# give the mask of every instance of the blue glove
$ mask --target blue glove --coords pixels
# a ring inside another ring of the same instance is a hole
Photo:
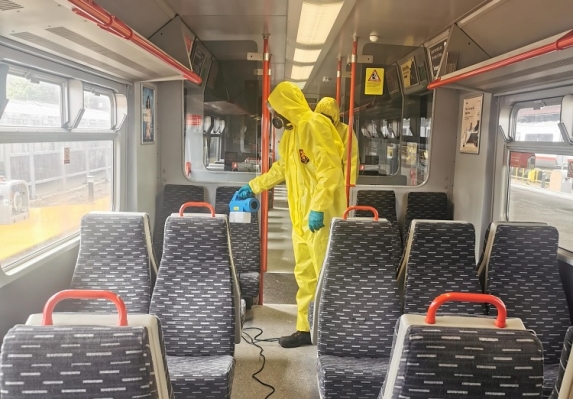
[[[238,190],[237,194],[238,193],[237,197],[242,200],[244,200],[248,198],[252,198],[255,197],[255,196],[250,186],[248,184],[243,186]]]
[[[311,209],[309,216],[309,227],[310,231],[314,233],[324,227],[325,227],[324,222],[324,212],[320,212],[312,211]]]

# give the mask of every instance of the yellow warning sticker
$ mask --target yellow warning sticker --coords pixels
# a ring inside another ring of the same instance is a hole
[[[364,95],[383,95],[384,68],[366,68],[365,79],[365,88]]]

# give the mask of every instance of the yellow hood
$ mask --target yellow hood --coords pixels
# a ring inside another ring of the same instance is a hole
[[[335,99],[330,97],[323,97],[318,103],[315,109],[315,112],[320,113],[327,116],[331,118],[335,126],[338,126],[340,122],[340,116],[339,107]]]
[[[291,82],[281,82],[274,89],[269,96],[268,102],[275,111],[296,125],[301,118],[305,113],[312,112],[301,90],[296,85]]]

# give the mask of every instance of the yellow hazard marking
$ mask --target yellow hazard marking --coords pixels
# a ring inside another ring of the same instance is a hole
[[[384,68],[366,68],[365,78],[364,93],[366,95],[383,95],[383,88]]]

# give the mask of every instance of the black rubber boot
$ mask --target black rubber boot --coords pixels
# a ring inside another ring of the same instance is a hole
[[[310,332],[297,331],[289,336],[284,336],[279,339],[279,344],[284,348],[293,348],[306,345],[312,345],[311,339]]]

